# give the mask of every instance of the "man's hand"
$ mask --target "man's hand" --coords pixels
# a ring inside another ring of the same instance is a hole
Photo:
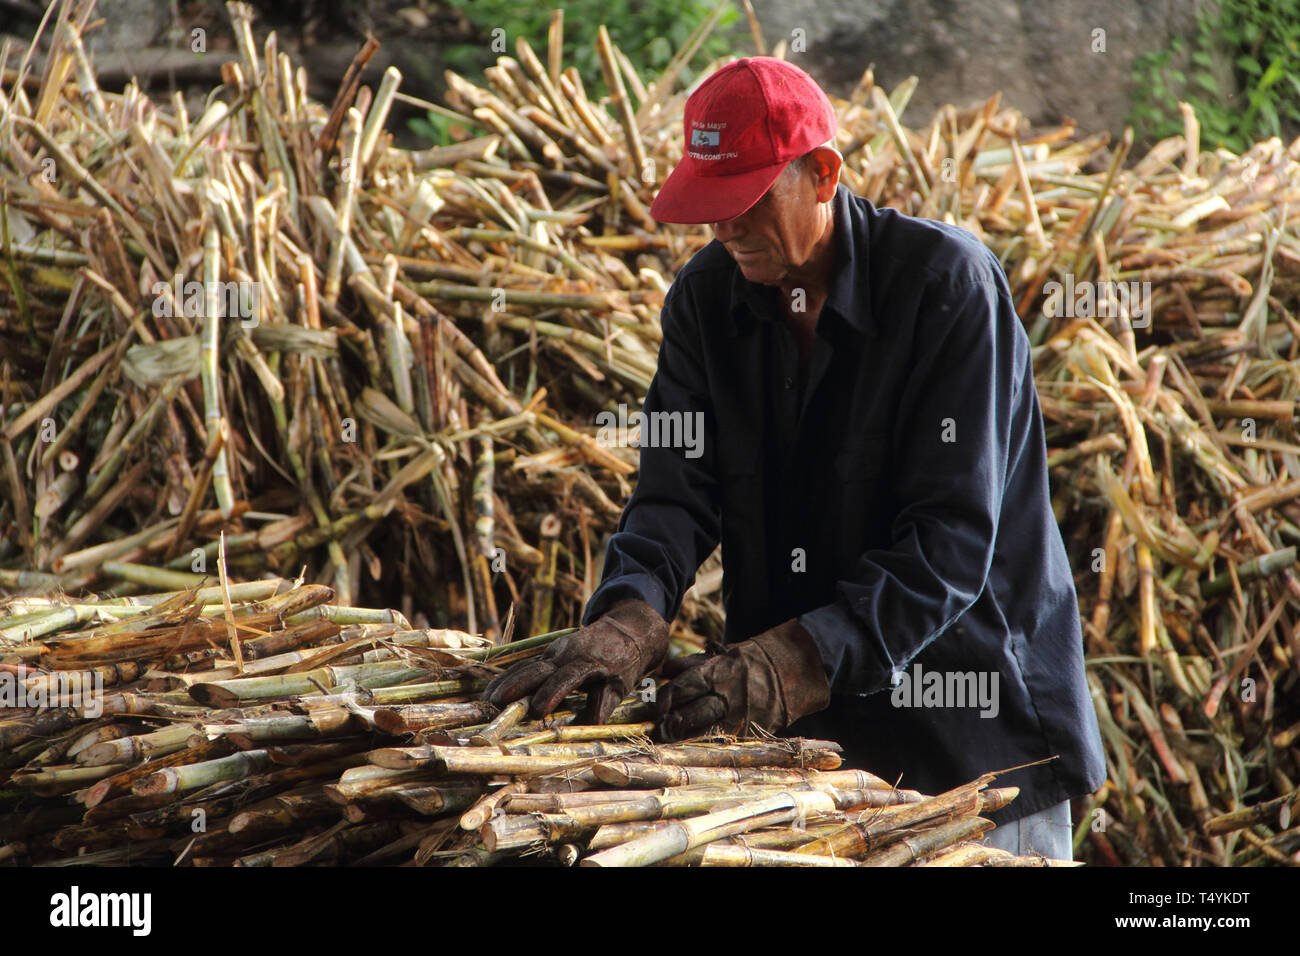
[[[801,717],[825,708],[830,702],[830,690],[819,652],[810,635],[794,618],[751,639],[730,646],[720,653],[695,655],[680,662],[679,675],[658,693],[657,709],[660,737],[666,741],[679,740],[702,734],[716,725],[729,734],[747,731],[752,724],[770,732],[783,729]]]
[[[587,705],[578,722],[585,724],[602,724],[641,677],[659,665],[666,654],[669,643],[669,625],[649,604],[637,599],[627,599],[614,604],[604,615],[576,632],[553,641],[541,656],[521,663],[495,678],[485,691],[484,699],[499,707],[531,694],[530,710],[534,719],[552,712],[566,696],[583,687],[587,692]]]

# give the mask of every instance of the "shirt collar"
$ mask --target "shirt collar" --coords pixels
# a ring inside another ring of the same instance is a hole
[[[870,228],[864,211],[854,199],[846,186],[840,183],[831,202],[834,218],[834,234],[835,258],[828,284],[827,297],[823,307],[823,315],[828,309],[853,328],[866,335],[876,335],[870,304],[869,273]],[[731,283],[731,333],[738,334],[750,318],[772,318],[779,314],[775,298],[776,288],[746,281],[738,267],[733,267]]]

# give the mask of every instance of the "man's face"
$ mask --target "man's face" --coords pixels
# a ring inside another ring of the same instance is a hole
[[[759,201],[747,211],[735,219],[710,224],[716,237],[733,257],[747,280],[758,284],[778,285],[810,258],[826,224],[819,214],[817,180],[803,168],[788,166]]]

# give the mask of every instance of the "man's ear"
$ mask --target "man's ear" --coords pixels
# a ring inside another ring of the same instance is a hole
[[[818,203],[824,203],[833,198],[839,181],[839,176],[843,161],[837,150],[827,147],[818,147],[809,155],[809,164],[816,177],[816,195]]]

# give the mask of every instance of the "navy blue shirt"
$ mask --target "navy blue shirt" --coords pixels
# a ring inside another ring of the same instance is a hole
[[[877,208],[840,185],[833,200],[835,260],[805,374],[773,287],[749,283],[720,242],[709,243],[678,273],[661,310],[663,341],[643,411],[697,416],[704,429],[701,447],[641,447],[639,479],[606,550],[602,581],[583,612],[586,625],[621,597],[639,596],[671,621],[702,562],[721,540],[726,641],[740,641],[796,617],[816,640],[832,690],[831,706],[794,724],[787,733],[832,738],[845,746],[846,762],[931,794],[965,783],[981,773],[1055,757],[1046,764],[1003,776],[996,785],[1021,787],[1020,798],[991,818],[1004,823],[1098,788],[1106,777],[1099,732],[1084,674],[1081,630],[1072,576],[1050,503],[1044,436],[1027,339],[999,262],[966,230]]]

